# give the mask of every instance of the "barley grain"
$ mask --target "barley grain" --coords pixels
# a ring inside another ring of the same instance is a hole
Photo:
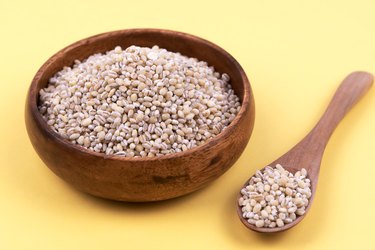
[[[281,227],[294,221],[300,216],[304,214],[309,202],[308,199],[311,195],[311,182],[307,176],[307,171],[304,169],[293,174],[284,169],[280,164],[277,164],[275,168],[267,166],[264,170],[256,172],[253,177],[249,180],[249,184],[241,190],[241,195],[239,205],[243,207],[241,208],[245,215],[251,213],[251,218],[254,222],[253,224],[259,227]]]
[[[95,54],[82,61],[76,60],[72,67],[65,67],[51,78],[47,87],[40,90],[40,112],[51,128],[74,143],[97,152],[127,156],[137,156],[146,157],[183,151],[201,144],[218,134],[228,126],[240,109],[239,99],[234,93],[229,83],[230,77],[225,73],[221,75],[204,62],[162,49],[156,46],[149,48],[133,46],[123,49],[118,46],[104,54]],[[160,137],[153,147],[146,144]],[[267,188],[259,187],[260,191]]]

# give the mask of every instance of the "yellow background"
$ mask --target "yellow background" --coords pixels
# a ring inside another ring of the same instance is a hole
[[[367,70],[375,74],[375,0],[260,1],[207,1],[201,0],[179,1],[114,1],[110,0],[72,1],[22,1],[0,0],[0,136],[0,249],[263,249],[374,249],[375,203],[375,86],[341,123],[330,140],[323,160],[317,195],[309,214],[298,226],[284,233],[275,235],[261,235],[248,230],[240,223],[235,210],[237,192],[247,178],[260,168],[285,152],[309,131],[321,115],[340,81],[353,70]],[[252,137],[243,155],[228,172],[205,189],[179,199],[149,204],[133,204],[113,202],[95,198],[76,191],[53,174],[39,159],[28,140],[23,118],[25,95],[32,78],[43,62],[60,49],[82,38],[107,31],[137,27],[166,28],[190,33],[207,39],[221,46],[235,57],[244,68],[251,82],[256,102],[256,121]]]

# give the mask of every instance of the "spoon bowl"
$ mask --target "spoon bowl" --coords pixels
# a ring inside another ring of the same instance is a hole
[[[298,217],[293,221],[281,227],[276,227],[272,228],[266,227],[257,227],[246,220],[242,215],[241,207],[237,202],[237,211],[241,221],[247,228],[257,232],[268,233],[284,231],[291,228],[301,222],[311,207],[315,194],[317,186],[321,162],[324,151],[330,137],[339,123],[351,108],[357,103],[373,84],[373,77],[370,73],[357,71],[352,73],[345,78],[336,91],[336,92],[322,117],[313,129],[297,144],[285,154],[267,166],[275,167],[276,164],[281,164],[285,169],[293,174],[303,168],[307,169],[307,176],[311,182],[311,190],[312,194],[310,198],[304,214]],[[243,186],[241,190],[248,185],[250,178]],[[242,197],[241,193],[238,198]]]

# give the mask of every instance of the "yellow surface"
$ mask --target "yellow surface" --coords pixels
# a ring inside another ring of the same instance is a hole
[[[375,73],[375,0],[265,1],[151,1],[67,1],[22,1],[0,0],[0,113],[0,249],[263,249],[375,249],[374,236],[375,216],[375,152],[375,86],[349,114],[337,128],[327,148],[323,161],[317,195],[310,213],[298,226],[285,233],[265,236],[247,230],[239,221],[235,209],[237,191],[248,176],[286,151],[307,133],[321,115],[338,84],[349,72],[360,69]],[[33,76],[44,61],[61,48],[75,41],[102,32],[135,27],[149,27],[173,29],[201,36],[223,47],[237,59],[248,74],[256,99],[256,125],[251,140],[242,156],[228,172],[205,189],[185,197],[165,202],[138,205],[101,200],[76,191],[53,174],[40,160],[30,144],[25,130],[23,114],[26,91]]]

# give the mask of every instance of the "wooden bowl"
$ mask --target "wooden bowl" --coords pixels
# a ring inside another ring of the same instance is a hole
[[[252,132],[254,121],[254,101],[250,85],[245,73],[237,61],[229,54],[218,46],[203,39],[187,34],[173,31],[154,29],[131,29],[117,31],[101,34],[81,40],[59,51],[44,63],[33,79],[27,96],[25,111],[25,118],[27,131],[34,148],[45,164],[57,175],[81,191],[100,197],[116,200],[140,202],[164,200],[190,193],[203,187],[220,176],[233,165],[245,148]],[[93,54],[110,50],[119,45],[124,48],[132,45],[145,46],[149,47],[157,45],[170,51],[179,52],[185,55],[203,60],[214,66],[217,71],[229,73],[232,87],[241,100],[241,108],[237,116],[229,126],[220,134],[200,146],[178,153],[157,157],[136,158],[108,155],[97,153],[74,144],[63,138],[48,126],[38,110],[39,90],[47,85],[49,78],[66,66],[72,66],[75,59],[81,60]]]

